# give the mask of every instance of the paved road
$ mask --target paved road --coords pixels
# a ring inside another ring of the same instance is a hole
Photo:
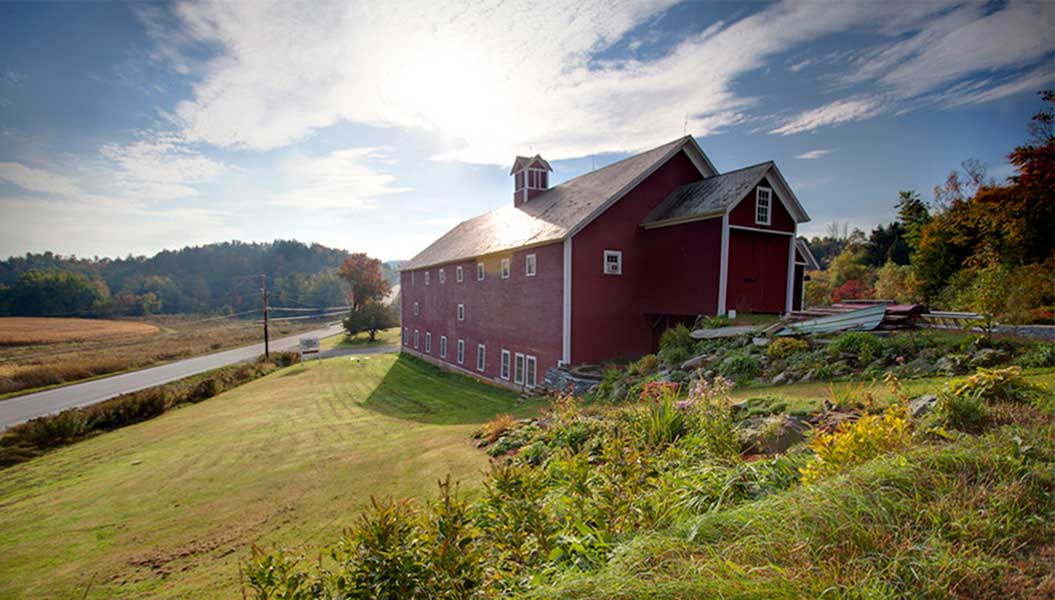
[[[183,360],[159,366],[21,396],[0,400],[0,431],[36,417],[56,413],[69,408],[88,406],[119,395],[159,385],[224,366],[255,359],[263,353],[263,343]],[[332,325],[325,328],[288,337],[271,340],[270,349],[276,351],[296,349],[301,336],[316,335],[321,338],[337,334],[344,330],[340,325]],[[392,348],[376,348],[366,352],[385,351]]]

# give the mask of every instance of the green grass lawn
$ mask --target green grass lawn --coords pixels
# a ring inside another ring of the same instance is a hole
[[[291,367],[201,403],[167,413],[154,420],[107,433],[0,472],[0,597],[81,597],[91,583],[90,597],[159,597],[230,598],[238,596],[239,567],[251,544],[312,548],[336,537],[373,495],[432,497],[436,481],[448,473],[470,490],[477,486],[488,459],[468,438],[477,425],[500,413],[529,414],[538,404],[516,405],[514,394],[438,370],[417,360],[387,354],[356,361],[343,357]]]
[[[400,327],[395,327],[389,329],[378,331],[375,337],[375,340],[371,341],[368,334],[362,333],[355,336],[350,336],[343,334],[326,338],[321,341],[321,349],[324,350],[348,348],[365,348],[379,346],[394,345],[398,345],[400,341]]]

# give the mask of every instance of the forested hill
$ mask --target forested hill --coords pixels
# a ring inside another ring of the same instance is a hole
[[[14,257],[0,262],[0,313],[18,315],[70,315],[87,316],[138,315],[148,313],[234,313],[261,307],[261,274],[266,275],[271,305],[308,308],[345,305],[348,285],[334,273],[349,254],[346,250],[295,241],[277,240],[269,243],[229,242],[162,251],[152,257],[100,258],[89,259],[59,256],[50,252]],[[383,267],[384,276],[392,276],[390,269]]]

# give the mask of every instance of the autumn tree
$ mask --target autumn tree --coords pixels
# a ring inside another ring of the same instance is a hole
[[[364,253],[357,253],[352,255],[343,262],[338,271],[338,275],[347,281],[351,289],[351,306],[353,312],[357,311],[370,302],[381,303],[391,289],[391,285],[383,276],[381,270],[381,260],[371,258]]]
[[[358,309],[350,311],[343,321],[343,326],[350,336],[363,332],[368,333],[371,341],[375,340],[378,331],[396,326],[398,322],[392,309],[383,305],[379,302],[369,301],[362,305]]]

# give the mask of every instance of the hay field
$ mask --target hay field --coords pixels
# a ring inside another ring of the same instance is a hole
[[[159,332],[157,325],[139,321],[123,321],[65,318],[23,317],[2,317],[0,321],[0,346],[15,346],[122,339],[149,335]]]

